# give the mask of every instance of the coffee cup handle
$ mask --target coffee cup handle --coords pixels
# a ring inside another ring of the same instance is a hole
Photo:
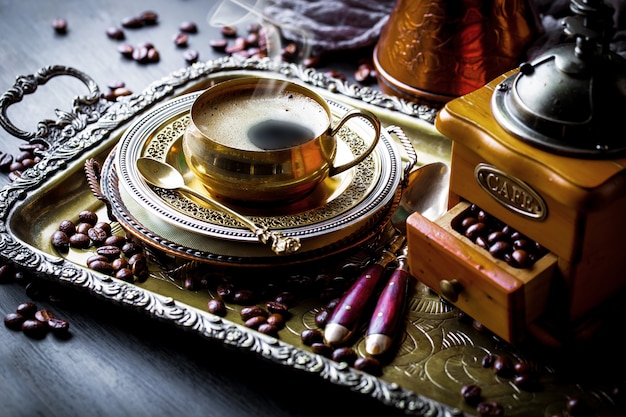
[[[381,133],[381,124],[378,118],[372,113],[366,110],[360,110],[354,109],[349,111],[342,117],[334,128],[330,131],[330,136],[334,137],[343,125],[352,118],[359,117],[366,119],[370,122],[374,130],[374,137],[369,146],[366,150],[352,160],[341,165],[337,166],[331,166],[329,172],[329,176],[333,176],[343,172],[353,167],[363,161],[376,147],[379,141]]]

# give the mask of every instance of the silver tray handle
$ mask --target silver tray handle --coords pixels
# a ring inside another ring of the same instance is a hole
[[[9,133],[17,138],[30,141],[47,138],[52,130],[53,126],[58,126],[61,130],[66,129],[64,136],[69,137],[78,130],[82,130],[87,124],[98,119],[102,111],[104,100],[100,101],[101,93],[95,81],[83,72],[67,66],[54,65],[42,68],[35,74],[17,76],[14,85],[0,97],[0,125]],[[7,109],[12,105],[21,101],[26,95],[35,93],[38,87],[54,77],[63,75],[77,78],[86,86],[89,91],[87,95],[75,97],[71,112],[64,112],[57,109],[56,112],[59,117],[58,121],[48,120],[43,120],[38,123],[37,132],[30,132],[19,129],[12,123],[7,114]]]
[[[395,135],[404,149],[407,155],[408,160],[404,168],[401,185],[403,188],[407,185],[409,173],[413,169],[417,162],[417,153],[410,139],[400,127],[395,125],[387,126],[386,130],[391,134]]]

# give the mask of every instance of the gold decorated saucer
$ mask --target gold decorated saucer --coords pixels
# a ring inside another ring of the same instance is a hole
[[[227,215],[179,193],[150,186],[142,178],[136,166],[136,160],[146,156],[171,164],[183,174],[188,185],[203,193],[208,193],[188,167],[181,150],[181,138],[189,121],[189,110],[198,93],[190,93],[164,103],[131,125],[122,137],[115,152],[115,162],[120,188],[145,211],[176,227],[201,235],[239,242],[257,242],[254,234]],[[344,173],[327,179],[302,201],[289,205],[256,208],[250,207],[233,207],[253,219],[287,235],[299,236],[301,240],[331,233],[343,235],[359,228],[368,217],[388,204],[400,182],[402,171],[400,153],[389,136],[385,132],[374,152],[361,163]],[[339,133],[338,148],[338,158],[340,162],[357,154],[367,145],[368,129],[367,122],[363,120],[353,120]],[[334,113],[344,113],[348,109],[340,104],[329,102]]]

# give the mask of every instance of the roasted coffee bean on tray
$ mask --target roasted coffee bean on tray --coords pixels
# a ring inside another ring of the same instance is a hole
[[[97,214],[90,210],[83,210],[78,214],[78,218],[74,221],[69,219],[62,220],[59,224],[58,229],[51,235],[51,244],[61,253],[67,253],[71,248],[83,250],[94,249],[94,254],[86,259],[86,266],[94,271],[109,275],[128,282],[143,282],[149,277],[148,262],[141,246],[134,242],[124,237],[112,234],[112,228],[109,222],[99,221]]]

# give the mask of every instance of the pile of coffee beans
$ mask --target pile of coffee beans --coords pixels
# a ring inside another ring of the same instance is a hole
[[[41,158],[37,154],[38,151],[42,151],[46,149],[45,145],[41,143],[22,143],[19,147],[20,154],[14,155],[0,151],[0,173],[8,174],[8,178],[12,181],[22,176],[23,171],[35,165]]]
[[[98,220],[97,213],[89,210],[84,210],[79,213],[77,221],[67,219],[61,221],[58,228],[51,236],[51,244],[61,253],[67,253],[70,248],[86,250],[92,249],[96,252],[87,259],[87,266],[95,271],[116,277],[128,282],[143,282],[149,277],[148,262],[142,246],[124,236],[112,234],[111,224],[107,222]]]
[[[468,209],[453,219],[451,225],[454,230],[463,235],[478,246],[486,250],[494,257],[504,261],[509,265],[516,268],[529,268],[539,259],[548,253],[547,249],[537,242],[530,239],[518,231],[505,224],[473,203]]]
[[[509,355],[496,355],[489,353],[482,358],[481,364],[485,368],[491,368],[498,377],[512,380],[516,387],[523,391],[532,392],[540,391],[542,387],[536,375],[534,368],[530,363],[521,361],[514,361]],[[475,407],[480,416],[504,416],[504,408],[498,402],[488,400],[483,397],[482,390],[479,385],[471,383],[464,385],[461,389],[461,396],[468,405]]]
[[[329,314],[336,305],[343,294],[362,271],[362,265],[354,262],[347,262],[336,266],[328,266],[332,269],[327,272],[321,272],[313,277],[299,272],[294,273],[276,274],[274,279],[268,278],[262,280],[250,279],[245,272],[239,275],[232,271],[226,276],[218,272],[198,269],[186,273],[183,279],[183,287],[188,290],[198,291],[207,289],[215,294],[207,301],[207,312],[223,317],[229,314],[226,302],[230,304],[244,326],[274,337],[280,337],[280,333],[291,316],[291,309],[304,299],[310,299],[312,294],[316,294],[321,306],[316,314],[316,324],[319,328],[307,328],[301,332],[301,342],[313,352],[338,362],[344,362],[356,369],[375,375],[381,375],[383,366],[379,359],[372,357],[360,357],[352,347],[348,346],[333,347],[325,345],[322,330],[325,324],[321,311]]]
[[[155,26],[158,22],[158,14],[152,11],[146,11],[137,16],[129,16],[122,19],[121,23],[121,27],[115,26],[107,28],[106,33],[107,37],[113,40],[122,41],[126,39],[124,29],[136,30],[146,26]],[[150,42],[144,42],[135,46],[128,43],[123,43],[118,45],[117,49],[120,54],[126,58],[131,59],[141,64],[157,63],[160,59],[160,55],[158,49]]]
[[[243,35],[236,26],[225,26],[221,28],[222,38],[211,40],[209,44],[215,52],[222,53],[231,56],[238,56],[244,58],[265,58],[269,55],[268,39],[275,35],[275,28],[258,24],[250,24]],[[301,50],[296,42],[287,42],[281,48],[280,57],[283,62],[298,62],[308,68],[316,68],[322,66],[323,60],[321,56],[301,56]],[[371,58],[360,58],[354,74],[354,80],[362,84],[372,84],[376,82],[377,74]],[[346,76],[338,71],[329,70],[326,74],[342,81],[346,81]]]
[[[6,327],[14,330],[20,330],[26,335],[30,337],[39,339],[44,338],[49,331],[59,337],[67,337],[69,333],[69,322],[54,315],[52,311],[45,309],[39,309],[35,303],[28,301],[18,305],[15,311],[7,314],[4,318],[4,323]]]

